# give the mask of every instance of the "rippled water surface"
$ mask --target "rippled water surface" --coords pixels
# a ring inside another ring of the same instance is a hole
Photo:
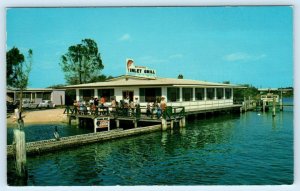
[[[201,119],[188,120],[186,127],[181,129],[177,128],[173,131],[159,132],[89,145],[34,157],[29,157],[27,162],[29,175],[27,185],[221,185],[232,185],[293,184],[293,112],[290,108],[282,112],[278,112],[274,119],[270,113],[249,112],[245,114],[234,116],[230,115]],[[19,184],[15,180],[12,161],[8,161],[8,183],[12,185]],[[71,133],[76,134],[79,130],[75,127],[71,128],[61,124],[60,130],[75,131]]]

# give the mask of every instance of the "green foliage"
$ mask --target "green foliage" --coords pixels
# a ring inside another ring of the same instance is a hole
[[[57,84],[49,86],[46,88],[51,88],[55,89],[64,88],[65,85],[63,84]]]
[[[7,85],[21,90],[25,89],[28,85],[29,78],[29,74],[31,70],[32,62],[32,57],[33,53],[31,49],[29,49],[28,54],[26,61],[25,63],[25,60],[24,55],[15,47],[14,47],[6,53],[7,57]]]
[[[21,53],[20,52],[18,48],[14,47],[6,53],[7,63],[6,67],[7,77],[7,85],[13,87],[15,83],[17,72],[17,71],[19,64],[23,63],[25,59],[24,60],[24,55]]]
[[[68,52],[61,57],[61,61],[60,65],[65,74],[65,78],[68,84],[78,84],[87,83],[91,82],[91,80],[100,75],[100,71],[104,68],[96,42],[91,39],[85,39],[81,41],[81,44],[73,45],[68,48]]]
[[[96,76],[92,78],[89,82],[92,82],[90,83],[95,82],[101,82],[105,81],[109,79],[110,79],[114,78],[112,76],[108,76],[101,74],[103,75]]]
[[[234,101],[238,102],[244,100],[244,96],[247,100],[248,99],[250,95],[251,99],[255,99],[259,98],[259,93],[258,89],[251,85],[247,84],[242,84],[241,86],[245,87],[247,88],[236,89],[235,87],[234,92]]]
[[[32,59],[33,51],[29,48],[28,55],[26,60],[25,62],[24,55],[15,47],[14,47],[6,53],[7,57],[7,68],[8,72],[7,73],[7,85],[11,87],[13,87],[19,90],[20,92],[20,101],[19,110],[22,111],[22,104],[23,90],[27,88],[29,79],[29,74],[31,70],[32,63]]]
[[[290,90],[288,91],[283,91],[283,97],[293,97],[294,95],[294,88],[292,87],[284,87],[286,88],[281,88],[283,89]]]

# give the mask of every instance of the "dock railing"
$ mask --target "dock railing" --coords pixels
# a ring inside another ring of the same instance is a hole
[[[114,108],[108,107],[97,107],[92,110],[88,110],[87,108],[76,107],[72,106],[66,106],[64,112],[64,114],[71,115],[79,115],[100,116],[113,116],[114,118],[123,117],[132,117],[137,119],[141,119],[142,114],[141,109],[144,107],[138,106],[134,109],[130,108],[124,108],[118,107]],[[156,116],[159,118],[159,116],[167,120],[171,120],[184,117],[185,115],[185,107],[183,106],[167,106],[164,112],[162,112],[158,117],[156,109],[151,107],[151,111],[149,116],[148,117],[152,119]]]
[[[181,118],[185,116],[185,107],[181,106],[176,107],[168,106],[167,106],[165,111],[163,113],[162,117],[167,120],[169,120]]]

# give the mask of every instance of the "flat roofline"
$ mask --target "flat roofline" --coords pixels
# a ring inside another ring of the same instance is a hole
[[[212,88],[229,88],[242,89],[246,89],[247,87],[240,86],[236,86],[216,85],[175,85],[165,84],[162,84],[158,85],[118,85],[112,86],[106,85],[108,86],[98,86],[100,85],[94,86],[80,86],[76,87],[76,85],[75,85],[71,87],[64,87],[67,89],[90,89],[99,88],[108,89],[118,87],[142,87],[140,88],[147,87],[156,87],[154,88],[161,87],[187,87]]]

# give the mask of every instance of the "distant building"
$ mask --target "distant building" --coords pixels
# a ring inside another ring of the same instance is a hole
[[[28,100],[38,103],[36,102],[40,102],[43,100],[50,100],[56,105],[65,105],[65,89],[61,89],[43,88],[28,88],[25,90],[23,90],[23,96],[22,96],[24,100]],[[12,88],[8,88],[7,91],[7,101],[13,102],[19,100],[20,100],[20,91],[16,89]]]

